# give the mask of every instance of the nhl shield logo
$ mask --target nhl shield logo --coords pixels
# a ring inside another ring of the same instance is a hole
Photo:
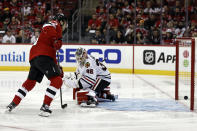
[[[155,51],[153,50],[144,50],[143,55],[143,63],[149,65],[154,65],[155,63],[155,59],[156,55],[155,57]]]

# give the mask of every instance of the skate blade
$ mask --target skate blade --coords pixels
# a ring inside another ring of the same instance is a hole
[[[49,117],[51,114],[52,113],[41,111],[40,111],[38,115],[44,117]]]
[[[98,96],[97,100],[100,102],[113,102],[117,100],[118,99],[118,95],[114,95],[115,100],[114,98],[114,100],[103,98],[99,98]]]
[[[10,108],[6,108],[4,111],[4,113],[11,113],[12,109],[11,111]]]
[[[82,107],[91,108],[95,108],[96,106],[96,104],[92,104],[88,105],[85,103],[81,103],[80,106]]]

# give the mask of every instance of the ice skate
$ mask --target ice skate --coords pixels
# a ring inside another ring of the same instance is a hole
[[[6,108],[6,112],[11,112],[16,106],[17,105],[13,102],[11,102]]]
[[[88,97],[88,101],[84,102],[83,102],[79,105],[82,107],[93,107],[93,108],[97,106],[98,104],[98,102],[96,98],[89,96]]]
[[[107,99],[108,99],[114,102],[115,100],[115,96],[112,94],[108,94],[106,98]]]
[[[45,104],[44,103],[40,109],[39,117],[40,116],[47,117],[51,115],[52,111],[50,110],[48,105]]]

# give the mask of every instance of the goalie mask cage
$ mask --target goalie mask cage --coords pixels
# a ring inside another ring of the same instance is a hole
[[[189,105],[191,110],[196,110],[197,106],[197,96],[195,96],[196,89],[195,88],[195,69],[196,65],[195,62],[196,54],[195,49],[196,51],[196,44],[195,46],[196,40],[195,38],[178,38],[175,40],[176,46],[176,58],[175,77],[175,100],[183,100],[187,104]]]

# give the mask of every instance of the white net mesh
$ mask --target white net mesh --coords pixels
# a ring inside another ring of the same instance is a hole
[[[177,41],[179,45],[179,78],[179,89],[178,93],[179,95],[179,100],[183,101],[186,104],[190,107],[191,91],[191,70],[192,54],[192,38],[187,38],[189,39],[177,39]],[[194,100],[195,104],[194,103],[194,108],[197,109],[197,104],[196,99],[197,101],[197,95],[193,95],[195,96]],[[195,53],[196,59],[197,57],[197,53]],[[195,92],[197,91],[195,88]],[[195,66],[196,68],[196,63]]]

